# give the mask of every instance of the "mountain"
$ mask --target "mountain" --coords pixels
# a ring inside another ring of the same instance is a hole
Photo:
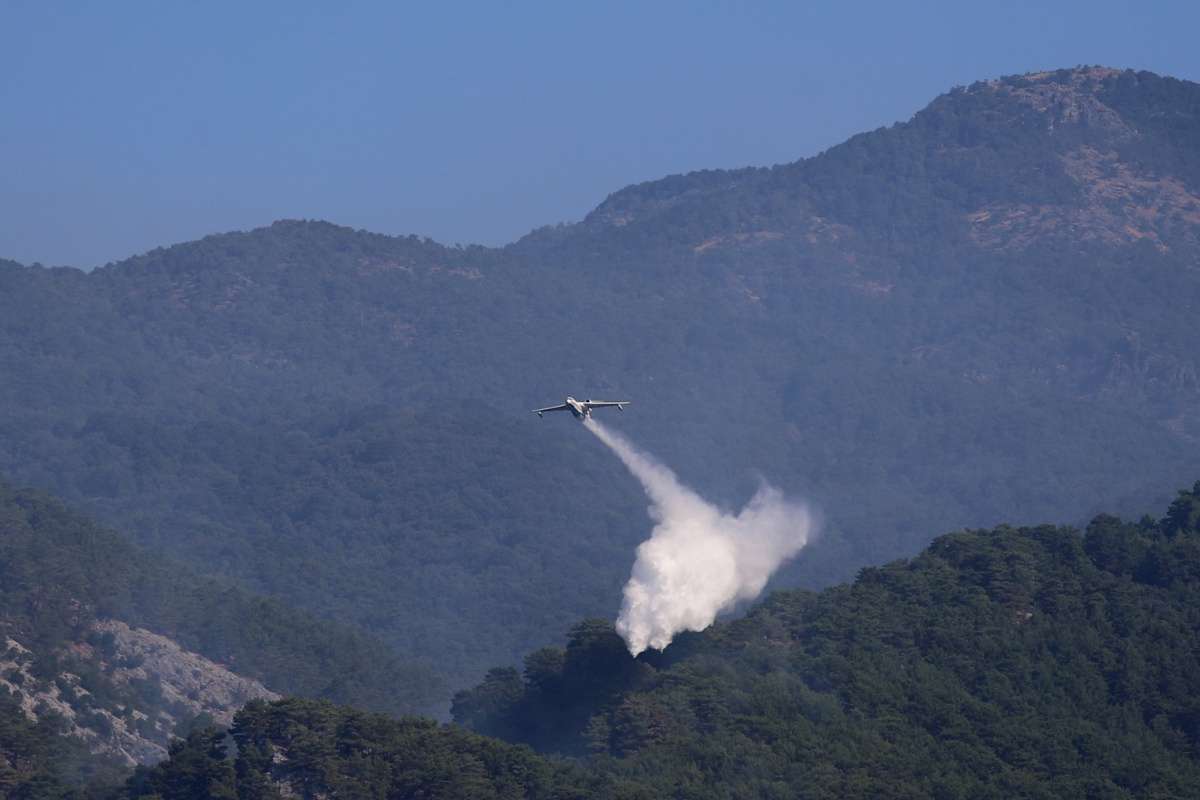
[[[63,785],[118,776],[130,767],[164,759],[172,739],[212,724],[229,725],[235,712],[252,699],[278,699],[282,693],[327,698],[395,713],[437,710],[426,699],[445,690],[430,667],[401,661],[384,644],[352,631],[150,556],[43,494],[0,486],[0,786],[26,784],[36,776]]]
[[[312,701],[249,704],[232,727],[236,757],[216,729],[195,732],[164,764],[140,772],[126,787],[127,798],[387,796],[568,798],[1189,797],[1200,783],[1200,485],[1178,495],[1163,519],[1128,523],[1104,514],[1084,531],[1052,526],[963,531],[939,537],[916,558],[862,570],[855,582],[821,591],[778,591],[745,617],[678,640],[662,653],[632,659],[607,622],[586,621],[576,626],[566,649],[548,648],[528,655],[523,675],[504,667],[455,700],[459,720],[578,758],[540,758],[523,748],[427,722],[391,720]]]
[[[579,223],[541,229],[505,248],[448,248],[418,237],[387,237],[319,222],[291,221],[160,249],[89,272],[0,264],[0,474],[52,491],[156,553],[380,637],[405,658],[438,662],[454,686],[557,639],[578,618],[612,614],[647,521],[639,488],[574,425],[527,414],[566,393],[627,396],[635,402],[619,425],[711,499],[736,506],[765,478],[826,510],[823,534],[774,585],[824,587],[871,565],[917,552],[935,531],[1024,519],[1084,520],[1103,507],[1127,514],[1165,499],[1160,489],[1191,479],[1200,431],[1200,386],[1194,325],[1200,285],[1200,85],[1150,74],[1091,67],[986,81],[942,95],[908,121],[858,136],[815,157],[780,166],[678,175],[616,191]]]

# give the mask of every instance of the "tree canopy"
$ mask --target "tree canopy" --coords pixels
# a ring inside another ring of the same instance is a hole
[[[170,789],[172,776],[214,776],[244,797],[269,797],[286,787],[293,791],[364,796],[619,798],[925,798],[1186,797],[1200,781],[1200,487],[1178,496],[1163,519],[1130,523],[1101,514],[1084,531],[1052,526],[961,531],[940,537],[915,558],[861,571],[855,582],[821,591],[778,591],[743,618],[683,637],[662,652],[631,658],[606,622],[587,619],[573,628],[566,650],[542,649],[528,656],[523,674],[504,667],[455,699],[455,717],[467,726],[537,747],[543,754],[433,723],[389,720],[306,700],[247,706],[231,730],[238,755],[214,747],[218,733],[201,732],[182,744],[169,762],[138,774],[126,791],[131,798],[155,791],[165,800],[199,799],[195,789]]]

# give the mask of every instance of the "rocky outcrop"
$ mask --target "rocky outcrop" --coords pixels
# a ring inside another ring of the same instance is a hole
[[[103,620],[93,624],[92,629],[102,635],[111,633],[118,658],[127,665],[113,667],[113,677],[119,683],[128,685],[138,680],[156,680],[161,684],[165,702],[185,709],[193,715],[208,714],[220,725],[230,725],[235,712],[252,699],[276,700],[281,697],[255,680],[243,677],[204,657],[184,649],[171,639],[115,620]]]
[[[1177,178],[1150,175],[1121,160],[1115,151],[1083,146],[1067,153],[1061,158],[1065,171],[1080,188],[1080,202],[1069,204],[993,204],[968,214],[973,241],[981,245],[995,249],[1022,250],[1055,236],[1068,237],[1073,241],[1120,245],[1147,241],[1162,253],[1171,250],[1168,240],[1177,239],[1194,246],[1200,239],[1200,199]]]
[[[276,700],[280,696],[254,680],[237,675],[221,665],[186,650],[167,637],[114,620],[101,620],[92,624],[84,636],[61,652],[41,655],[9,636],[0,660],[0,690],[7,690],[18,702],[26,716],[33,722],[51,715],[60,718],[65,734],[82,739],[93,752],[111,755],[131,765],[152,763],[166,757],[169,741],[199,719],[227,726],[239,708],[252,699]]]

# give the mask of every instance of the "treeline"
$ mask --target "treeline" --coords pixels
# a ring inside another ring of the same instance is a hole
[[[568,648],[531,654],[522,673],[495,669],[482,685],[455,698],[455,717],[464,725],[577,757],[565,762],[429,723],[386,720],[312,703],[255,704],[243,711],[233,729],[236,757],[214,730],[179,744],[169,762],[138,774],[123,796],[187,800],[208,796],[267,797],[284,788],[365,796],[620,798],[938,798],[1189,797],[1200,783],[1200,488],[1181,493],[1162,519],[1131,523],[1100,515],[1083,531],[1049,526],[966,531],[941,537],[915,559],[863,570],[855,583],[819,592],[778,592],[748,616],[681,639],[664,652],[632,659],[607,625],[592,620],[574,628]]]
[[[227,735],[214,729],[197,731],[173,748],[171,758],[157,767],[140,769],[129,781],[122,797],[131,800],[225,798],[243,800],[267,800],[281,797],[422,798],[429,800],[499,800],[503,799],[560,800],[593,796],[591,784],[604,781],[566,763],[551,763],[528,749],[420,719],[399,720],[338,707],[325,702],[290,699],[271,704],[256,702],[246,706]]]

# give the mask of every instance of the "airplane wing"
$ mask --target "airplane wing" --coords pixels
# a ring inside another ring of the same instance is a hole
[[[619,410],[623,410],[624,405],[629,405],[630,401],[592,401],[590,400],[585,403],[589,408],[608,407],[616,406]]]
[[[540,417],[544,412],[559,411],[570,409],[567,403],[555,406],[547,407],[533,410],[532,413],[536,413]]]

